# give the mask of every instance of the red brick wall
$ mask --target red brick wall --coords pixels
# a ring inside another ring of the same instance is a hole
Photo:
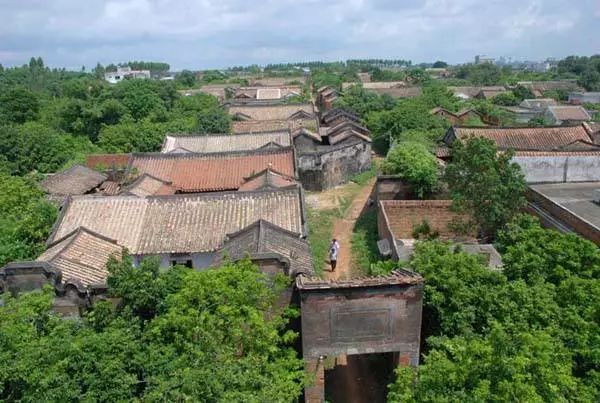
[[[390,229],[396,239],[409,239],[413,238],[413,231],[415,226],[426,220],[434,231],[438,231],[441,238],[453,238],[457,235],[449,229],[449,224],[458,219],[465,219],[465,215],[456,213],[450,210],[451,201],[447,200],[400,200],[398,201],[382,201],[381,204],[385,210],[386,215],[388,219]]]

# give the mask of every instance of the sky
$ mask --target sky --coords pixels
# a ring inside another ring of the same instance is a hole
[[[416,63],[443,60],[453,64],[471,61],[475,55],[482,54],[497,58],[503,56],[521,60],[543,60],[547,57],[561,58],[571,54],[588,55],[600,53],[600,0],[291,0],[0,0],[0,65],[9,66],[25,64],[33,56],[41,56],[47,65],[72,69],[133,60],[158,61],[170,63],[172,70],[222,68],[230,66],[320,60],[327,61],[366,58],[407,59]]]

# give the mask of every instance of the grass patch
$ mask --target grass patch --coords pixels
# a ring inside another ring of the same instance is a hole
[[[350,178],[350,181],[355,183],[361,186],[365,185],[373,178],[377,176],[378,171],[378,167],[375,161],[371,164],[371,168],[369,170],[356,175]]]
[[[370,268],[372,264],[380,260],[380,256],[377,246],[378,237],[377,220],[377,213],[376,209],[372,207],[365,211],[358,219],[354,227],[351,239],[352,257],[352,264],[353,270],[359,274],[366,275],[370,274]]]

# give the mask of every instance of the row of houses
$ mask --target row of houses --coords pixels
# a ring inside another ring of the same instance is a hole
[[[15,293],[38,289],[49,283],[55,290],[54,309],[64,315],[77,316],[95,302],[107,298],[107,262],[128,252],[137,267],[146,258],[157,258],[163,268],[181,264],[198,271],[220,266],[224,261],[250,258],[267,275],[282,273],[292,280],[281,301],[300,305],[301,351],[308,370],[323,380],[323,357],[351,354],[390,353],[395,362],[416,365],[418,361],[422,300],[422,277],[400,269],[387,276],[346,280],[326,280],[317,276],[310,249],[303,188],[325,188],[345,182],[349,177],[371,167],[370,132],[359,124],[357,116],[335,109],[322,114],[311,104],[273,104],[227,105],[228,110],[234,119],[233,134],[211,135],[166,135],[160,152],[88,155],[85,166],[77,165],[46,178],[40,183],[51,199],[61,206],[59,216],[48,239],[46,249],[36,260],[10,263],[0,270],[0,291]],[[319,381],[305,391],[305,401],[324,401],[324,383]]]
[[[494,142],[500,152],[514,150],[513,161],[520,165],[528,186],[526,194],[528,201],[528,211],[540,217],[544,224],[564,232],[574,232],[600,245],[600,126],[596,123],[584,123],[574,126],[536,127],[451,127],[443,138],[443,145],[439,147],[436,153],[439,159],[447,160],[451,158],[452,143],[474,137],[484,137]]]

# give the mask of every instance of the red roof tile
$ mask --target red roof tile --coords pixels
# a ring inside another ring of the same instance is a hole
[[[102,168],[106,169],[113,168],[123,168],[127,167],[129,160],[130,154],[93,154],[87,156],[86,160],[86,164],[89,168],[96,169]]]
[[[547,151],[559,149],[575,142],[591,142],[592,140],[585,129],[582,125],[576,126],[550,127],[522,128],[491,128],[469,127],[462,127],[450,128],[444,139],[447,144],[452,142],[454,136],[460,140],[464,140],[470,137],[484,137],[494,141],[499,149],[530,150]]]
[[[173,187],[182,192],[204,192],[239,189],[245,178],[261,171],[269,167],[287,176],[294,177],[295,173],[294,157],[292,148],[283,148],[272,150],[261,150],[249,152],[233,153],[198,154],[133,154],[131,166],[141,174],[149,174],[162,180],[171,182]]]

